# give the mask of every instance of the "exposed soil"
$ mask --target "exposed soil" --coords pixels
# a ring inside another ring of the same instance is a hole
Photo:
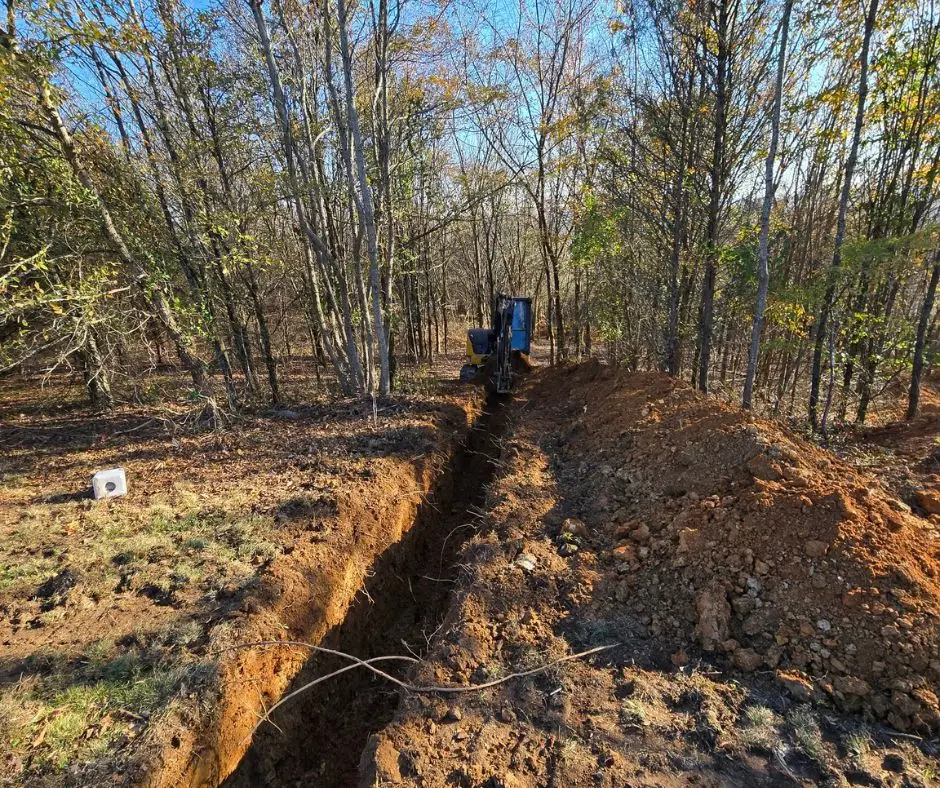
[[[432,496],[421,505],[415,523],[401,540],[384,552],[370,569],[370,576],[342,623],[329,632],[319,645],[363,658],[402,653],[422,657],[438,632],[456,573],[453,561],[466,539],[476,531],[486,484],[492,476],[502,421],[503,403],[495,396],[471,431],[466,446],[456,453],[450,469],[442,473]],[[355,784],[360,757],[369,736],[390,721],[399,702],[396,692],[359,668],[315,687],[275,712],[270,723],[261,727],[238,770],[225,782],[225,786],[289,785],[341,786]],[[326,655],[313,656],[288,689],[293,690],[348,664],[347,660]]]
[[[470,569],[459,585],[441,639],[414,675],[417,683],[464,686],[515,673],[595,645],[620,644],[588,660],[567,661],[546,672],[464,695],[406,697],[394,723],[373,739],[360,776],[363,784],[465,785],[786,784],[848,781],[857,784],[930,784],[937,772],[935,733],[940,722],[940,549],[931,521],[914,516],[875,481],[778,426],[727,408],[662,375],[627,375],[594,363],[538,373],[515,395],[508,440],[489,500],[489,526],[469,543],[461,559]]]
[[[593,362],[522,376],[513,398],[484,400],[483,387],[431,387],[374,414],[363,404],[313,406],[248,415],[224,434],[168,432],[163,420],[131,406],[97,421],[68,401],[44,418],[29,399],[6,395],[2,544],[0,701],[7,746],[4,780],[10,784],[265,785],[540,785],[819,784],[928,785],[936,776],[940,704],[940,523],[927,494],[936,489],[937,395],[929,380],[920,417],[908,426],[882,424],[838,445],[851,465],[783,428],[708,399],[666,375],[625,373]],[[286,694],[349,663],[295,646],[253,646],[256,641],[310,642],[362,657],[411,655],[421,663],[385,662],[388,671],[419,684],[468,688],[603,644],[615,647],[483,691],[403,694],[362,669],[349,670],[286,703],[250,737],[262,714]],[[132,495],[106,504],[76,496],[91,470],[111,465],[129,468]]]
[[[339,485],[331,474],[306,489],[314,508],[304,508],[292,519],[289,556],[273,563],[243,595],[240,609],[249,615],[238,619],[212,642],[217,648],[238,647],[221,660],[216,695],[205,714],[195,720],[186,706],[168,728],[177,731],[170,747],[157,747],[138,776],[147,785],[216,785],[236,768],[250,743],[250,734],[261,713],[281,696],[309,658],[309,651],[299,648],[242,649],[243,644],[273,640],[294,640],[317,643],[345,620],[349,609],[372,573],[374,562],[411,531],[422,502],[449,468],[477,414],[476,399],[472,408],[455,411],[426,436],[424,445],[405,460],[373,456],[360,462],[359,471],[364,480],[360,485],[343,478]]]

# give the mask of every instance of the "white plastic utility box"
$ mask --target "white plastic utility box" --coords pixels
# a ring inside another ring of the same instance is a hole
[[[127,483],[124,469],[120,468],[98,471],[92,478],[92,484],[93,498],[98,499],[111,498],[126,495],[127,491]]]

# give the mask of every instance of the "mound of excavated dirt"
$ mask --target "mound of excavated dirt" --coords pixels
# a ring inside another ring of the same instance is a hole
[[[573,652],[609,642],[622,645],[588,661],[569,661],[531,677],[513,679],[480,693],[405,697],[396,722],[374,739],[363,761],[362,779],[427,785],[670,784],[677,772],[694,772],[706,782],[818,781],[829,775],[826,752],[843,759],[847,749],[825,743],[800,704],[815,702],[837,706],[850,731],[860,716],[908,732],[940,728],[940,547],[928,521],[913,516],[873,480],[777,425],[722,405],[663,375],[625,373],[593,363],[536,373],[517,391],[496,481],[489,492],[490,522],[463,552],[466,574],[458,587],[438,645],[414,677],[421,685],[472,685],[520,672]],[[764,742],[755,733],[758,719],[768,728]]]
[[[617,563],[616,575],[605,578],[619,602],[640,619],[663,647],[725,654],[729,665],[745,672],[765,668],[806,671],[839,706],[852,710],[864,708],[903,731],[938,727],[937,685],[940,680],[940,548],[933,533],[869,479],[773,423],[756,420],[699,395],[668,377],[652,375],[619,375],[596,364],[544,375],[528,391],[529,402],[573,423],[554,439],[554,454],[580,457],[592,465],[565,469],[558,480],[588,525],[587,545],[597,546],[603,563]]]

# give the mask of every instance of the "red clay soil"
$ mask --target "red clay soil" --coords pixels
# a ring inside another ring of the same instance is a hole
[[[454,564],[467,535],[474,532],[487,484],[494,474],[491,460],[497,452],[504,408],[499,401],[488,401],[486,411],[478,418],[464,445],[435,480],[433,496],[427,499],[408,534],[373,562],[367,582],[339,626],[330,631],[318,645],[363,659],[381,658],[404,653],[416,658],[425,655],[447,610],[456,569]],[[365,669],[348,670],[350,661],[335,654],[313,654],[288,691],[306,690],[272,713],[270,720],[260,727],[239,767],[223,784],[225,788],[253,788],[257,786],[316,785],[320,788],[342,788],[355,784],[361,754],[370,736],[393,720],[399,701],[394,687],[378,680]],[[409,666],[393,659],[382,663],[384,669],[398,675]],[[325,682],[322,677],[347,669]]]
[[[395,723],[373,739],[362,763],[363,784],[484,785],[766,784],[821,783],[826,772],[770,745],[762,757],[735,751],[728,734],[755,698],[784,715],[806,702],[912,734],[930,734],[940,728],[940,543],[930,521],[915,516],[872,479],[778,425],[724,406],[663,375],[623,373],[596,363],[537,372],[516,393],[498,478],[489,494],[491,525],[466,546],[461,562],[468,568],[458,587],[438,646],[413,677],[420,684],[469,685],[505,676],[593,646],[619,642],[616,649],[479,693],[405,696]],[[673,719],[675,738],[662,739],[648,718],[662,707]]]
[[[405,536],[414,523],[423,499],[430,493],[480,411],[481,399],[455,398],[428,436],[423,451],[414,456],[372,457],[363,470],[364,480],[357,485],[340,479],[333,490],[321,490],[323,507],[299,512],[283,541],[289,545],[288,554],[273,562],[243,598],[230,626],[213,638],[211,651],[260,641],[287,640],[319,643],[327,632],[342,622],[376,559]],[[277,701],[311,656],[305,648],[276,648],[223,650],[217,668],[217,678],[197,703],[181,704],[140,751],[135,782],[147,786],[216,786],[235,769],[251,742],[251,732],[263,712]]]

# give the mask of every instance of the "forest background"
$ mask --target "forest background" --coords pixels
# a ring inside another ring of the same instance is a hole
[[[493,296],[500,291],[533,296],[538,332],[551,363],[600,353],[633,369],[662,369],[767,413],[795,416],[818,430],[831,422],[865,422],[873,403],[894,385],[903,385],[914,415],[922,371],[938,354],[934,302],[940,268],[936,202],[940,147],[940,10],[934,0],[637,0],[524,0],[492,3],[403,0],[229,0],[185,3],[172,0],[8,2],[0,44],[0,371],[66,368],[80,372],[90,401],[103,407],[140,393],[139,372],[172,361],[191,378],[191,393],[214,417],[254,400],[282,401],[282,372],[291,358],[312,358],[316,377],[335,394],[388,396],[394,389],[399,359],[427,362],[461,342],[466,325],[486,325]]]

